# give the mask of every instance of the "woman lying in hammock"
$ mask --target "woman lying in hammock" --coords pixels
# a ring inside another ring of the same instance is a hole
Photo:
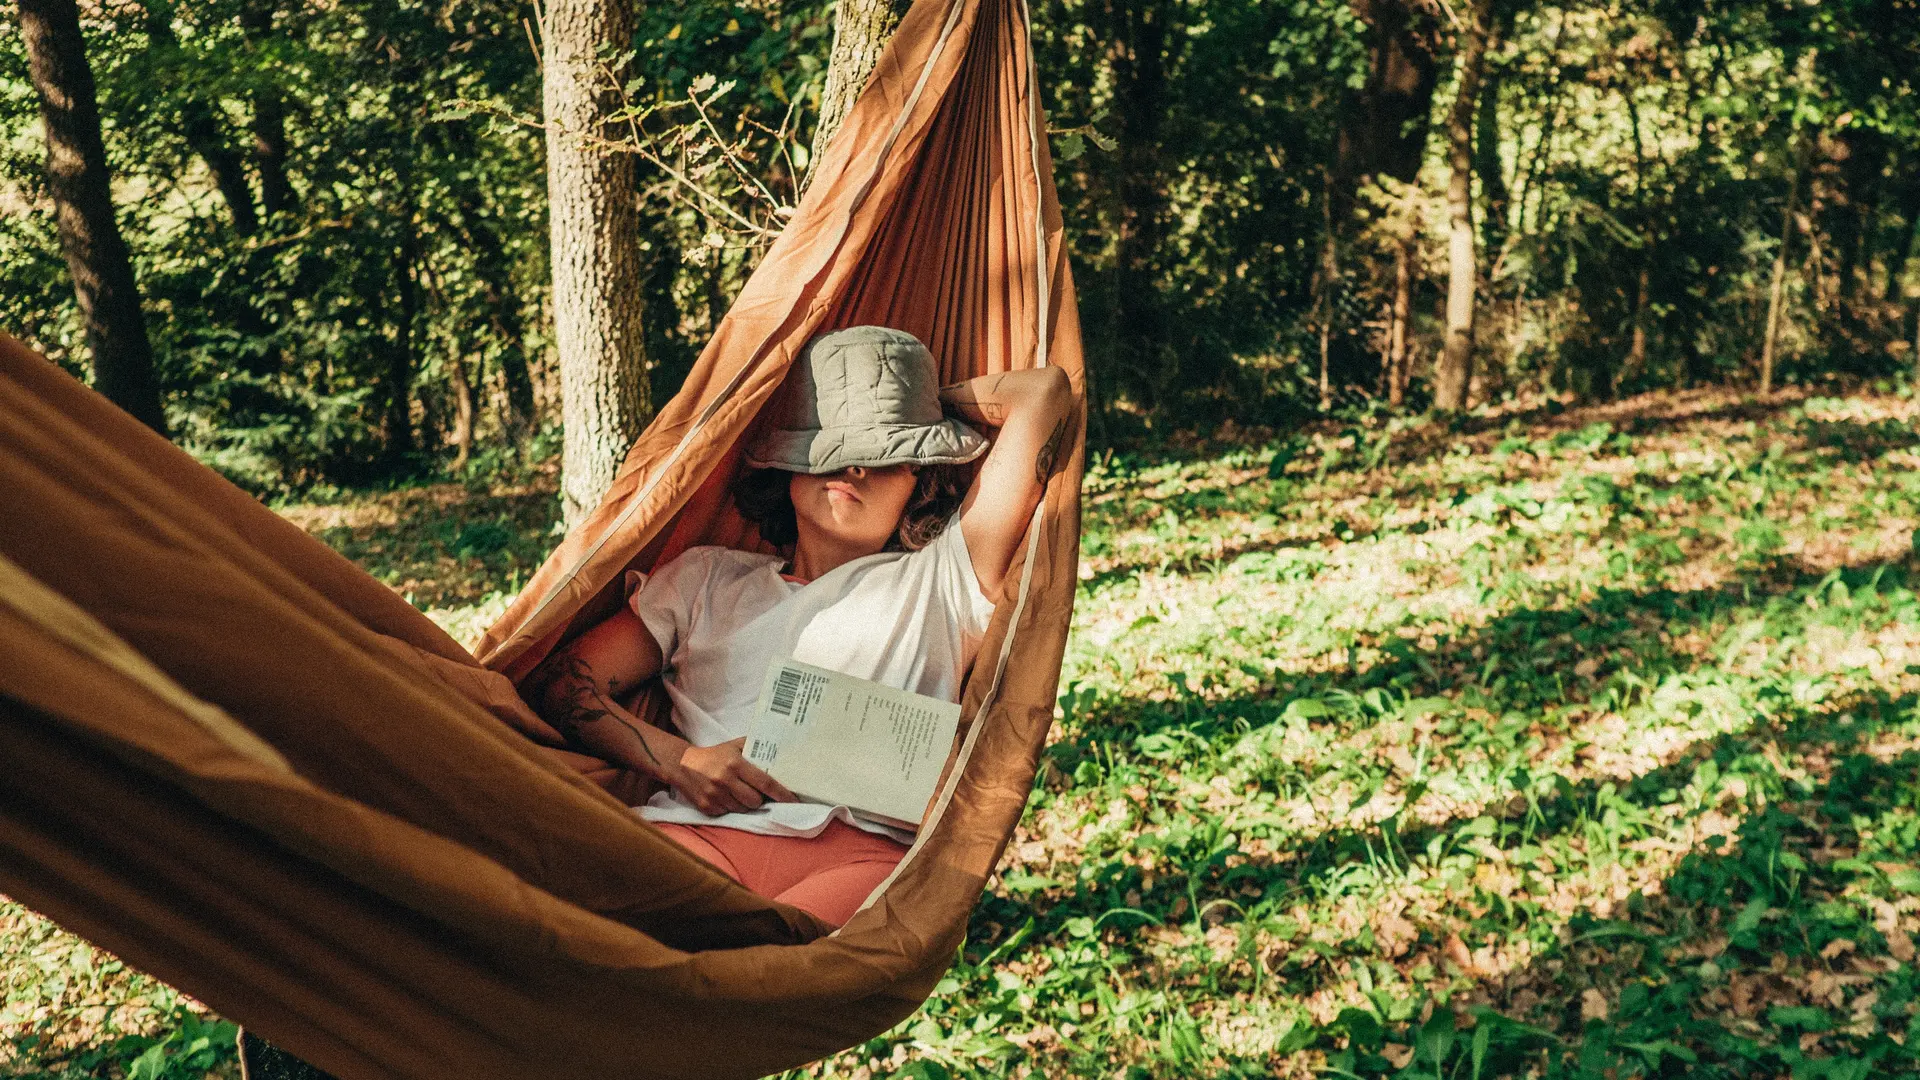
[[[784,657],[954,702],[1006,582],[1009,563],[1068,439],[1072,400],[1066,375],[1055,367],[988,375],[936,391],[934,358],[912,335],[877,327],[856,327],[815,338],[797,362],[801,382],[783,422],[748,449],[749,469],[733,489],[738,507],[788,558],[697,546],[655,571],[621,612],[590,629],[546,662],[531,688],[535,706],[576,744],[666,784],[640,812],[675,840],[751,889],[841,926],[903,857],[909,836],[834,806],[803,803],[744,756],[744,742],[767,669]],[[656,673],[664,679],[679,736],[645,724],[615,702]],[[951,475],[985,450],[987,457],[963,499]],[[958,420],[943,417],[941,402],[968,420],[1000,428],[991,444]]]

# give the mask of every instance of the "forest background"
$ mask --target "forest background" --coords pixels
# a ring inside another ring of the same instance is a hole
[[[1920,4],[1912,0],[1605,0],[1034,0],[1034,39],[1088,343],[1091,442],[1081,580],[1057,723],[1028,811],[950,975],[908,1023],[803,1075],[884,1076],[1758,1076],[1845,1080],[1920,1072],[1920,616],[1920,264]],[[565,525],[558,471],[568,362],[550,230],[548,109],[559,3],[92,0],[78,8],[117,228],[125,241],[152,416],[174,439],[382,578],[464,640],[495,618]],[[835,101],[836,25],[857,9],[882,37],[893,0],[719,5],[639,5],[599,62],[636,192],[615,303],[631,320],[639,410],[670,395],[796,200]],[[0,898],[0,1076],[174,1079],[232,1075],[231,1024]],[[0,21],[0,327],[107,391],[63,254],[23,23]]]
[[[1278,427],[1329,410],[1379,426],[1421,411],[1546,392],[1599,401],[1643,390],[1883,375],[1920,361],[1920,276],[1913,269],[1920,204],[1920,7],[1911,0],[1615,0],[1559,4],[1488,0],[1041,0],[1032,8],[1042,84],[1086,330],[1095,447],[1184,431]],[[117,210],[140,291],[165,423],[177,441],[257,493],[282,494],[546,460],[560,420],[541,118],[540,12],[517,3],[106,0],[81,9]],[[835,24],[830,3],[641,4],[621,68],[620,144],[637,163],[636,283],[651,401],[670,395],[797,196],[812,146]],[[0,29],[0,326],[81,374],[89,353],[56,230],[24,40],[11,23]]]

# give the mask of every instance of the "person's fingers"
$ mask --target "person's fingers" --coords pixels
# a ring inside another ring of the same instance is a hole
[[[730,775],[725,786],[734,798],[742,804],[742,809],[749,810],[758,808],[764,800],[762,793],[744,779]]]
[[[747,763],[745,775],[749,783],[771,800],[785,802],[798,801],[796,796],[762,769]]]

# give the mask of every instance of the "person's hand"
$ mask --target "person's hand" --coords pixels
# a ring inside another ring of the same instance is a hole
[[[708,747],[688,747],[680,760],[671,784],[703,813],[712,816],[755,809],[768,800],[788,802],[797,801],[795,796],[777,781],[745,758],[743,752],[746,739],[742,738]]]

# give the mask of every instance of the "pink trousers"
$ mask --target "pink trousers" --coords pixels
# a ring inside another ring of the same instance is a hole
[[[837,927],[843,925],[908,852],[906,846],[887,837],[860,830],[835,819],[817,838],[772,836],[719,826],[656,823],[658,828],[676,842],[754,892],[804,910]]]

